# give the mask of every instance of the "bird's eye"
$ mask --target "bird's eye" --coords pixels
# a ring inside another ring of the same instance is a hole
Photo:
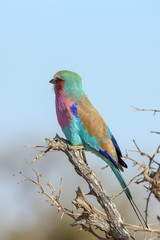
[[[60,78],[56,77],[55,82],[58,83],[60,82]]]

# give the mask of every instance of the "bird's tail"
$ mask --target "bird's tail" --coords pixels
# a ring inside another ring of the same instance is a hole
[[[119,182],[121,186],[124,190],[124,191],[132,206],[140,222],[143,227],[144,229],[144,227],[148,228],[148,227],[145,220],[144,219],[140,211],[133,200],[131,193],[120,172],[118,168],[116,166],[112,165],[114,166],[111,165],[114,163],[110,164],[110,166],[112,169]]]

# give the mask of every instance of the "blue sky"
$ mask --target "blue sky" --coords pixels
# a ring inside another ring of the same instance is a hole
[[[84,87],[90,99],[105,119],[124,153],[126,149],[134,149],[132,139],[134,138],[144,151],[153,152],[159,144],[159,135],[150,134],[150,130],[159,130],[159,116],[146,112],[132,113],[131,105],[143,108],[152,108],[159,109],[160,89],[160,1],[138,1],[120,1],[94,0],[82,1],[61,0],[53,1],[29,0],[25,1],[17,0],[6,0],[1,3],[1,22],[2,26],[1,43],[1,70],[0,105],[1,113],[0,124],[1,128],[0,143],[3,152],[8,151],[8,143],[21,147],[27,144],[44,144],[44,137],[54,137],[56,132],[62,135],[56,119],[54,100],[54,95],[52,91],[52,86],[48,83],[56,71],[65,69],[78,72],[82,78]]]
[[[56,71],[64,69],[71,70],[78,72],[82,77],[85,90],[93,103],[101,113],[115,135],[120,139],[122,147],[133,137],[138,137],[137,133],[143,134],[147,130],[151,128],[157,128],[157,118],[148,113],[138,114],[131,114],[132,110],[130,105],[147,108],[158,108],[159,104],[160,68],[160,33],[159,29],[160,23],[159,9],[160,5],[160,1],[72,1],[6,1],[2,4],[3,36],[2,34],[1,64],[2,68],[1,75],[1,85],[0,92],[2,101],[0,102],[2,117],[0,120],[2,128],[0,138],[3,143],[7,142],[9,137],[14,137],[22,133],[27,134],[31,131],[35,131],[37,134],[42,135],[41,131],[54,135],[54,132],[60,130],[57,124],[54,105],[54,97],[51,91],[51,87],[48,82]]]

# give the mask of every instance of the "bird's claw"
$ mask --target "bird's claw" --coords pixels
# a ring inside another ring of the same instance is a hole
[[[68,147],[72,150],[83,150],[84,148],[84,147],[79,145],[77,146],[70,146]]]

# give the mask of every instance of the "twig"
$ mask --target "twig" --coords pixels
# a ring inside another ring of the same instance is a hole
[[[145,213],[145,219],[147,225],[148,223],[148,211],[149,201],[152,194],[152,192],[150,192],[147,199]]]
[[[127,188],[124,188],[121,192],[116,195],[112,196],[112,200],[115,198],[120,196],[128,187],[134,180],[142,174],[143,173],[141,173],[137,175],[130,180],[126,187]]]
[[[155,114],[154,115],[158,112],[160,112],[160,110],[152,109],[141,109],[131,105],[131,107],[135,109],[134,113],[135,112],[140,111],[151,111]]]
[[[49,146],[46,150],[39,155],[36,155],[35,159],[31,161],[33,162],[31,163],[33,163],[37,160],[44,156],[45,154],[51,150],[51,148]]]
[[[136,152],[140,154],[141,156],[145,156],[148,160],[148,162],[145,166],[143,163],[143,165],[137,161],[128,157],[128,155],[126,158],[133,161],[135,164],[136,165],[140,165],[144,170],[138,175],[143,177],[143,179],[141,180],[139,180],[135,183],[140,183],[145,182],[149,183],[149,188],[148,186],[144,186],[149,192],[149,194],[146,203],[145,216],[146,224],[148,221],[148,209],[150,198],[152,194],[152,192],[160,203],[160,163],[156,162],[154,159],[160,152],[160,144],[157,148],[151,157],[149,154],[148,154],[141,151],[135,140],[133,140],[137,150],[132,150],[132,152]],[[153,172],[153,165],[155,162],[158,166],[158,170],[157,168],[155,172]],[[153,230],[152,232],[154,232]]]
[[[123,156],[123,158],[130,160],[135,163],[133,164],[135,165],[139,165],[140,166],[139,169],[142,168],[144,168],[145,170],[146,166],[145,165],[140,163],[134,159],[131,158],[127,156]],[[132,152],[134,150],[128,150]],[[136,150],[136,152],[137,152],[137,151]]]
[[[154,131],[149,131],[152,133],[160,134],[160,132]]]

